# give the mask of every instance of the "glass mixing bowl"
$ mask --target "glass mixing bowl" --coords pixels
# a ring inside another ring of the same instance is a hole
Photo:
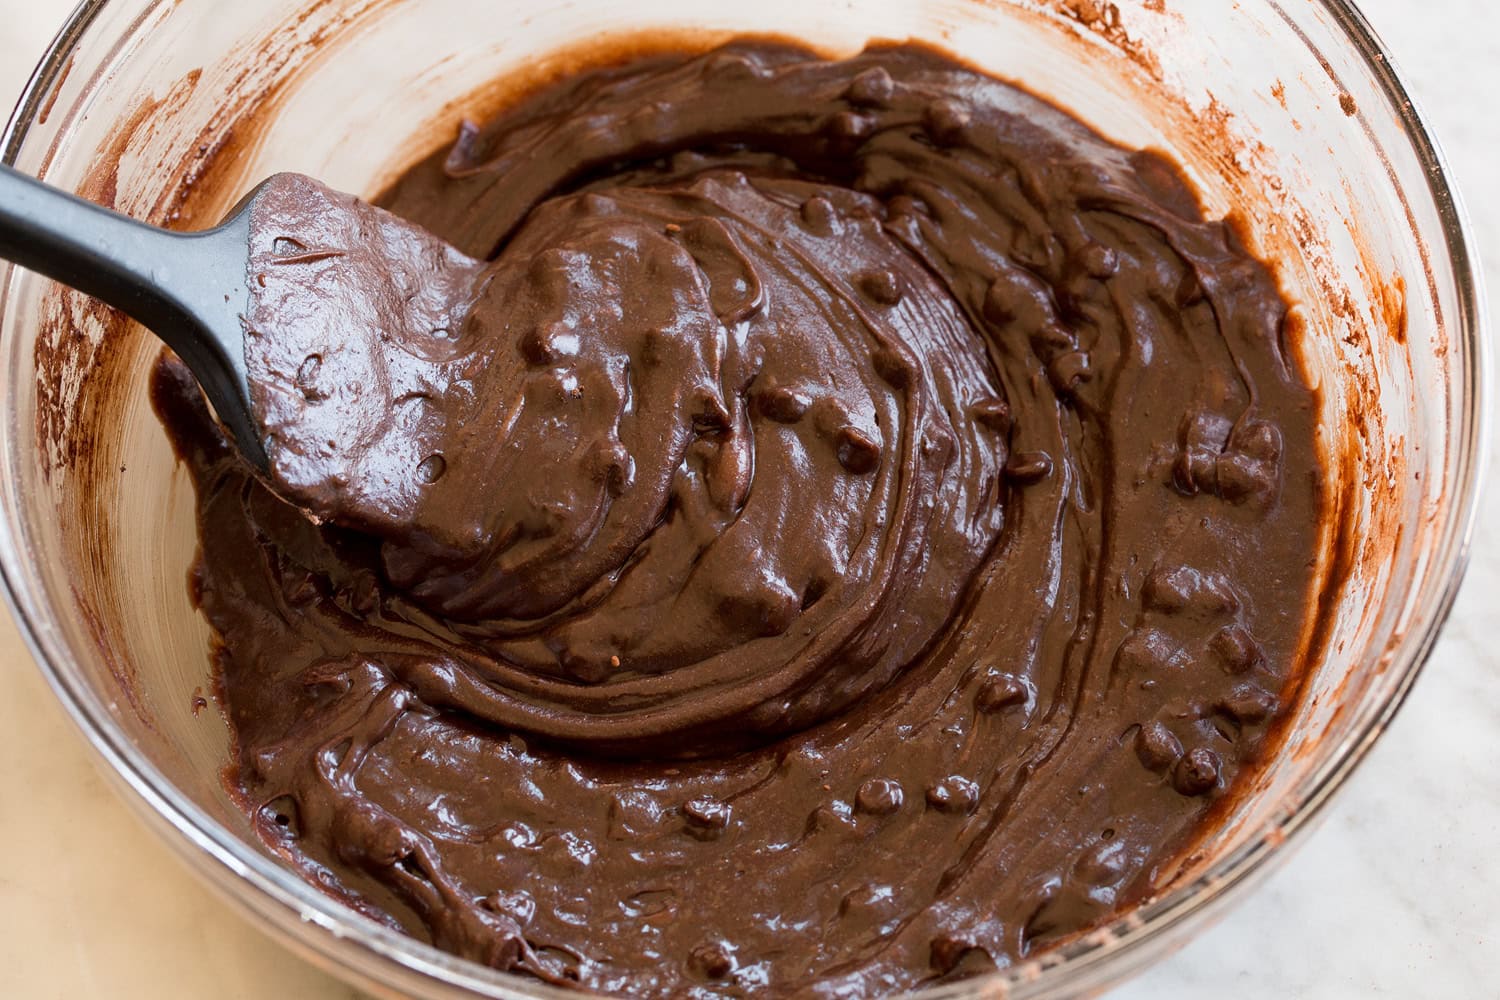
[[[1287,854],[1389,722],[1425,660],[1462,574],[1483,452],[1484,301],[1460,209],[1433,143],[1369,25],[1343,0],[890,0],[718,2],[714,0],[518,0],[498,5],[456,0],[261,0],[93,0],[76,11],[36,74],[2,139],[5,162],[142,218],[188,227],[211,225],[253,181],[276,170],[305,170],[342,189],[370,194],[452,134],[461,115],[481,116],[521,82],[565,68],[603,39],[670,32],[695,45],[743,31],[784,34],[834,52],[854,51],[871,37],[925,39],[1046,96],[1125,145],[1162,148],[1184,165],[1211,214],[1233,211],[1298,305],[1287,338],[1321,388],[1323,443],[1337,516],[1329,523],[1320,610],[1332,638],[1308,671],[1289,743],[1214,831],[1162,878],[1148,903],[1066,946],[994,976],[928,992],[930,996],[1077,996],[1096,992],[1177,947]],[[196,547],[191,488],[145,398],[157,341],[112,313],[29,273],[0,266],[0,571],[22,627],[51,686],[138,812],[214,887],[295,950],[369,990],[432,996],[544,997],[554,991],[456,959],[351,912],[282,866],[261,847],[221,781],[229,740],[217,712],[194,710],[194,697],[211,688],[208,629],[189,601],[186,574]]]

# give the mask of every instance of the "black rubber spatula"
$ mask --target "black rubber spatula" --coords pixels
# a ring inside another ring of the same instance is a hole
[[[0,256],[61,282],[123,311],[159,336],[186,362],[244,455],[261,471],[285,472],[277,458],[306,463],[330,437],[357,436],[390,409],[380,337],[394,330],[454,325],[471,294],[469,279],[479,266],[424,230],[300,174],[277,174],[253,189],[219,227],[181,234],[145,224],[60,191],[0,164]],[[298,357],[311,352],[316,350],[360,355],[364,377],[347,379],[339,398],[305,405],[293,386]],[[396,296],[384,287],[392,274],[416,274],[430,292],[424,296]],[[282,317],[264,307],[291,286],[301,294],[303,306]],[[278,382],[279,363],[288,352],[294,355]],[[279,404],[288,394],[298,402],[295,409]]]
[[[249,297],[247,264],[251,210],[259,188],[219,227],[200,232],[176,233],[150,226],[50,187],[11,168],[0,166],[0,256],[97,298],[131,316],[163,339],[190,367],[221,420],[248,458],[263,470],[266,464],[260,433],[252,416],[246,372],[243,322]]]

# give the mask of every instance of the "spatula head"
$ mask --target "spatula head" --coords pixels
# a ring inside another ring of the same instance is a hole
[[[272,482],[280,493],[317,517],[334,518],[351,510],[397,517],[418,492],[431,449],[411,411],[444,390],[443,359],[451,356],[482,277],[483,266],[417,226],[303,175],[282,173],[261,184],[246,202],[248,300],[243,316],[243,359],[249,414]]]

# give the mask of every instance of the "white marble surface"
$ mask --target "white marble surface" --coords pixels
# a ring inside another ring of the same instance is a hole
[[[1179,954],[1111,995],[1119,1000],[1154,998],[1355,997],[1486,998],[1500,996],[1500,786],[1492,765],[1500,727],[1500,651],[1493,634],[1500,623],[1500,460],[1493,465],[1473,565],[1446,634],[1403,714],[1329,812],[1326,823],[1269,882]],[[313,1000],[349,997],[351,992],[282,951],[208,895],[135,821],[105,786],[26,655],[8,615],[0,611],[0,758],[8,772],[0,796],[0,997],[225,998],[285,995]],[[1500,8],[1490,0],[1361,0],[1442,140],[1470,206],[1491,289],[1500,289],[1500,202],[1490,186],[1500,155]],[[68,0],[0,0],[0,104],[7,110],[72,3]]]

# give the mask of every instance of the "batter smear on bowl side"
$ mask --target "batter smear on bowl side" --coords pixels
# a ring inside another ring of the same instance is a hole
[[[921,47],[884,45],[839,62],[776,43],[742,42],[706,54],[653,55],[571,76],[532,94],[403,177],[380,202],[458,249],[412,245],[412,268],[386,276],[409,321],[361,340],[319,326],[251,353],[276,493],[258,480],[216,429],[185,370],[164,362],[153,395],[197,484],[202,548],[194,586],[211,625],[239,762],[234,778],[266,843],[311,879],[370,915],[464,957],[541,979],[628,995],[855,995],[902,989],[1010,965],[1132,906],[1194,842],[1241,777],[1276,748],[1310,618],[1323,477],[1314,444],[1316,398],[1282,343],[1288,304],[1228,223],[1207,220],[1172,164],[1117,147],[1051,105]],[[315,309],[322,281],[387,236],[380,213],[311,183],[289,187],[278,210],[289,224],[337,207],[354,214],[315,248],[279,240],[275,210],[259,220],[263,294],[250,329]]]

